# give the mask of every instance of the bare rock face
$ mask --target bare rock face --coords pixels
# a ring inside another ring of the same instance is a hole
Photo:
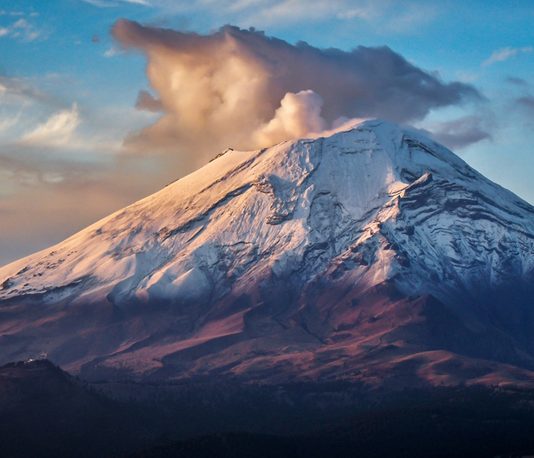
[[[56,363],[87,378],[179,379],[220,376],[273,383],[294,380],[360,380],[370,383],[446,383],[530,384],[534,368],[534,207],[479,174],[449,150],[416,132],[374,119],[326,138],[297,140],[254,152],[227,151],[199,170],[144,199],[113,214],[55,246],[0,268],[0,363],[43,351]]]

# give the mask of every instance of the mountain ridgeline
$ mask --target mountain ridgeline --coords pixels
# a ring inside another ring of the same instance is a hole
[[[534,385],[534,207],[486,178],[450,151],[416,131],[374,119],[324,138],[296,140],[257,151],[227,151],[199,170],[96,223],[55,246],[0,268],[0,363],[44,352],[55,364],[88,380],[170,381],[223,379],[267,383],[348,381],[383,387],[477,384],[530,386]]]

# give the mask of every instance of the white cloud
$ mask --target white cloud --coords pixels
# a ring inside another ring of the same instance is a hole
[[[63,110],[56,113],[49,117],[44,123],[40,124],[34,129],[24,135],[20,142],[27,145],[44,146],[62,146],[68,143],[80,122],[80,118],[77,105],[73,104],[72,108],[68,110]]]
[[[103,53],[104,57],[109,58],[110,58],[114,57],[123,53],[121,50],[116,47],[113,46],[108,49]]]
[[[22,151],[43,156],[57,155],[70,159],[77,157],[80,161],[92,157],[102,157],[116,155],[121,148],[122,140],[129,130],[143,126],[155,116],[150,113],[143,112],[129,106],[100,106],[98,110],[93,110],[90,105],[81,107],[72,101],[66,102],[65,97],[55,94],[56,89],[61,91],[71,81],[62,74],[47,73],[34,77],[19,77],[15,78],[0,76],[0,154],[7,153],[20,155]]]
[[[505,61],[520,54],[533,52],[534,48],[531,46],[527,46],[525,47],[516,48],[508,47],[502,48],[495,51],[491,54],[489,58],[485,60],[482,64],[484,66],[488,66],[496,63]]]
[[[9,26],[0,28],[0,37],[12,38],[28,42],[34,41],[42,36],[42,33],[23,17],[21,17]]]

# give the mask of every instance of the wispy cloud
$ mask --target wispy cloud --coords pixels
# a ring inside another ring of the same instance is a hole
[[[460,81],[466,83],[472,83],[478,80],[480,76],[478,73],[470,71],[460,70],[455,73],[456,78]]]
[[[534,51],[534,47],[529,46],[515,48],[509,47],[502,48],[495,51],[491,54],[489,58],[485,60],[482,64],[482,66],[488,66],[499,62],[503,62],[508,60],[520,54],[528,53],[532,53]]]
[[[21,115],[20,111],[19,113],[15,114],[16,115],[6,116],[0,117],[0,134],[11,129],[15,126],[16,126],[20,119]]]
[[[41,151],[30,154],[20,154],[19,150],[6,156],[6,148],[1,148],[0,154],[0,265],[51,244],[55,243],[111,212],[157,189],[157,185],[146,178],[146,168],[136,167],[132,158],[116,167],[108,162],[86,162],[57,160],[51,155],[44,162]],[[132,186],[132,180],[136,182],[137,186]]]
[[[151,6],[151,2],[148,0],[81,0],[84,2],[100,8],[111,8],[120,6],[122,4],[129,4],[145,6]]]
[[[479,142],[483,140],[492,140],[491,130],[495,127],[489,118],[479,115],[468,115],[453,120],[432,124],[430,133],[436,140],[452,149],[462,149]]]
[[[50,116],[44,123],[40,124],[22,137],[21,143],[26,145],[47,146],[53,146],[58,147],[68,144],[71,139],[73,134],[80,123],[80,118],[77,105],[74,103],[70,110],[63,110]]]
[[[390,15],[386,22],[385,27],[388,32],[406,33],[417,32],[421,26],[431,22],[439,15],[439,9],[436,4],[425,3],[419,2],[419,3],[406,5],[400,10]]]
[[[263,26],[279,23],[285,23],[300,22],[304,20],[312,20],[310,21],[323,20],[326,18],[335,18],[343,20],[367,19],[374,15],[374,8],[368,4],[361,2],[361,5],[356,7],[350,7],[345,0],[334,0],[327,2],[320,0],[277,0],[279,1],[233,2],[229,2],[231,8],[236,12],[243,14],[243,20],[251,24],[257,24]]]
[[[505,81],[510,84],[521,87],[527,87],[530,85],[529,84],[525,79],[513,76],[508,76]]]
[[[440,8],[434,4],[430,5],[416,0],[328,0],[201,0],[190,2],[170,0],[149,0],[152,7],[166,15],[201,15],[212,20],[213,24],[229,23],[247,28],[251,26],[270,29],[289,26],[293,24],[336,22],[344,24],[365,22],[380,26],[381,33],[411,33],[422,25],[430,23],[435,19]],[[118,0],[83,0],[89,2],[99,4],[103,7],[118,6]]]
[[[10,16],[17,17],[24,16],[25,14],[24,12],[15,10],[12,11],[8,10],[0,10],[0,16]]]
[[[76,99],[62,93],[64,84],[72,80],[63,74],[46,73],[37,77],[14,77],[0,76],[0,152],[7,150],[20,150],[46,151],[57,150],[61,155],[68,151],[70,156],[88,157],[93,156],[109,156],[120,151],[122,139],[133,125],[141,126],[155,115],[128,107],[101,106],[96,110],[89,104],[82,102],[81,106],[75,103]]]
[[[516,99],[516,103],[523,108],[527,110],[530,114],[534,115],[534,96],[530,95],[525,95]]]
[[[35,101],[52,105],[56,105],[57,101],[54,97],[29,84],[25,78],[9,77],[0,75],[0,98],[5,103],[3,104],[9,103],[15,100],[30,102]]]
[[[7,26],[0,27],[0,38],[10,38],[28,42],[35,41],[43,36],[43,32],[37,28],[24,17],[21,17],[15,21]]]
[[[103,53],[103,56],[107,58],[111,58],[121,54],[124,52],[122,50],[114,46],[113,46],[109,48]]]

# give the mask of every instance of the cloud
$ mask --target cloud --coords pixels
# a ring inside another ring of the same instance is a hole
[[[33,78],[15,78],[0,76],[0,153],[6,149],[17,150],[37,149],[43,151],[56,150],[64,154],[67,150],[72,154],[83,156],[116,153],[121,149],[121,140],[132,127],[145,125],[150,116],[131,107],[121,107],[101,106],[96,110],[87,104],[80,110],[77,104],[65,99],[65,95],[56,93],[64,90],[65,85],[69,80],[58,74],[43,74]]]
[[[100,8],[111,8],[120,6],[122,4],[129,4],[145,6],[151,6],[151,3],[147,0],[81,0],[84,2]]]
[[[23,17],[22,17],[13,22],[10,26],[0,28],[0,38],[4,37],[8,37],[20,40],[21,41],[29,42],[34,41],[42,36],[42,34],[34,25],[29,22]]]
[[[36,127],[35,123],[54,112],[60,111],[65,109],[64,101],[50,93],[40,89],[31,78],[16,78],[4,76],[0,76],[0,149],[7,144],[15,143],[19,141],[21,137]],[[47,75],[39,76],[41,84],[46,84]]]
[[[13,11],[4,10],[0,10],[0,16],[24,16],[25,14],[25,13],[21,11],[17,11],[13,10]]]
[[[21,116],[20,112],[16,114],[9,116],[0,117],[0,134],[14,127],[19,121]]]
[[[488,59],[487,59],[481,64],[484,66],[488,66],[499,62],[503,62],[507,60],[520,54],[534,52],[534,47],[529,46],[525,47],[516,48],[508,47],[502,48],[493,52]]]
[[[132,155],[120,155],[121,140],[129,130],[145,125],[155,115],[111,102],[108,106],[99,103],[96,110],[82,98],[79,106],[66,99],[73,91],[65,91],[66,84],[71,81],[58,74],[42,74],[34,77],[15,77],[0,76],[0,265],[13,259],[55,243],[99,218],[160,188],[161,184],[176,179],[177,170],[162,167],[157,157],[136,157]]]
[[[388,32],[407,33],[413,33],[419,31],[422,25],[429,23],[438,16],[438,6],[434,4],[419,2],[418,3],[406,5],[401,11],[398,11],[391,15],[384,25]]]
[[[54,114],[45,122],[39,125],[34,129],[24,135],[21,140],[21,143],[27,145],[52,146],[60,146],[67,145],[80,122],[79,112],[76,104],[73,104],[72,108],[68,110],[63,110]]]
[[[192,2],[181,2],[173,0],[150,0],[151,5],[163,15],[201,16],[212,24],[229,22],[247,28],[252,25],[272,30],[287,27],[295,24],[308,25],[328,22],[342,24],[359,24],[366,23],[373,24],[380,33],[412,33],[435,19],[441,6],[414,0],[307,0],[217,0],[200,0]]]
[[[506,82],[513,85],[522,87],[526,87],[530,85],[529,84],[525,79],[517,77],[512,76],[508,76],[506,79]]]
[[[259,128],[255,135],[257,143],[265,145],[278,143],[289,138],[296,138],[304,136],[308,134],[320,132],[325,129],[327,124],[321,113],[323,102],[322,98],[312,90],[305,90],[297,93],[287,92],[280,103],[280,107],[276,110],[273,118],[267,123]]]
[[[440,123],[434,125],[430,133],[438,142],[442,143],[452,149],[461,149],[484,140],[491,140],[492,136],[489,131],[491,126],[489,126],[490,122],[486,119],[480,116],[470,115],[453,120]]]
[[[152,112],[162,112],[163,108],[161,101],[153,97],[149,92],[144,90],[140,90],[136,101],[135,106],[137,109]]]
[[[112,46],[106,50],[103,54],[104,57],[108,58],[112,58],[122,54],[124,52],[123,51],[115,46]]]
[[[527,107],[534,110],[534,96],[530,95],[526,95],[517,99],[517,102],[525,107]]]
[[[524,128],[531,132],[534,125],[534,95],[526,94],[514,99],[511,105],[512,109],[515,109],[521,116],[523,123]]]
[[[360,46],[349,52],[336,49],[319,49],[304,43],[293,45],[259,32],[227,26],[208,36],[144,26],[128,20],[120,20],[113,27],[113,36],[126,48],[142,51],[148,58],[147,75],[164,111],[162,116],[152,125],[129,136],[124,144],[131,150],[149,152],[153,151],[177,153],[189,168],[201,164],[213,154],[229,146],[240,148],[253,148],[265,146],[270,142],[302,135],[307,128],[316,129],[318,125],[330,128],[340,118],[384,117],[396,122],[405,122],[422,119],[433,109],[458,104],[468,100],[481,100],[481,95],[472,86],[458,82],[446,83],[412,64],[388,47],[371,48]],[[300,118],[293,126],[288,123],[290,109]]]
[[[39,154],[26,155],[22,158],[5,157],[0,151],[0,266],[12,260],[58,242],[85,226],[114,211],[156,190],[158,186],[146,179],[146,168],[142,170],[132,170],[128,163],[115,164],[101,163],[79,163],[49,160],[43,161]]]
[[[58,147],[26,147],[20,144],[1,144],[0,152],[0,265],[60,241],[68,236],[100,218],[161,188],[161,183],[176,179],[175,170],[160,170],[156,159],[96,154],[92,156],[80,153],[76,146],[71,150],[68,145]]]
[[[5,98],[32,101],[36,101],[44,103],[55,103],[54,98],[30,85],[22,78],[15,78],[3,76],[0,75],[0,98],[7,99]]]
[[[306,20],[316,21],[323,20],[327,17],[332,17],[342,20],[367,19],[374,15],[374,8],[369,4],[362,5],[355,7],[349,8],[347,2],[343,1],[335,0],[328,2],[320,0],[279,0],[274,2],[258,1],[244,1],[230,2],[230,8],[237,12],[243,13],[244,21],[251,24],[260,24],[263,26],[284,23],[291,23]]]
[[[480,76],[480,75],[474,72],[462,70],[455,72],[456,79],[457,78],[459,82],[468,83],[472,83],[478,80]]]
[[[55,243],[110,213],[160,189],[162,182],[169,182],[176,178],[176,170],[160,170],[157,158],[103,155],[80,158],[75,151],[53,148],[26,148],[14,145],[0,145],[0,265]]]

